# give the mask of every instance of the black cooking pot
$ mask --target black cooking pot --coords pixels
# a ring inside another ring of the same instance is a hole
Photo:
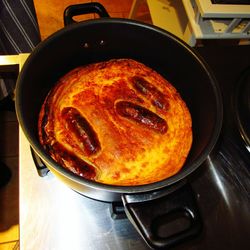
[[[127,19],[109,18],[105,9],[97,3],[69,6],[65,12],[65,24],[71,24],[57,32],[39,44],[31,54],[25,63],[18,78],[16,92],[16,110],[20,125],[32,148],[54,175],[74,190],[86,196],[103,201],[122,201],[129,218],[149,245],[154,248],[171,246],[184,240],[196,234],[200,230],[199,216],[194,197],[190,196],[189,188],[185,183],[186,177],[199,167],[209,154],[216,142],[222,123],[222,104],[220,92],[214,77],[203,59],[190,47],[173,35],[154,26]],[[70,70],[78,66],[115,58],[131,58],[143,63],[160,73],[174,85],[185,101],[191,113],[193,124],[193,144],[187,160],[181,171],[173,177],[151,184],[138,186],[115,186],[102,184],[87,180],[73,174],[56,163],[45,151],[39,142],[37,125],[40,108],[48,92],[61,76]],[[188,222],[185,227],[169,236],[162,235],[159,231],[169,220],[165,216],[169,214],[171,218],[182,217],[188,218]],[[73,17],[79,14],[97,12],[103,18],[81,22],[74,24]],[[173,215],[175,210],[177,216]]]

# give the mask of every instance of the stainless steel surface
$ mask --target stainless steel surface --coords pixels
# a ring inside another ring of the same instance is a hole
[[[45,177],[39,177],[33,163],[29,149],[29,145],[22,133],[20,133],[20,245],[21,249],[122,249],[149,249],[127,219],[119,220],[113,220],[110,215],[109,204],[89,199],[68,188],[51,174]],[[250,188],[246,189],[240,179],[242,177],[246,178],[246,183],[249,187],[250,174],[247,175],[247,171],[235,169],[229,169],[226,161],[221,166],[220,159],[226,158],[225,153],[221,152],[216,157],[210,156],[200,170],[191,179],[192,185],[195,191],[204,223],[202,235],[184,245],[177,246],[177,249],[216,249],[217,246],[222,246],[226,249],[247,249],[246,243],[249,242],[249,233],[250,219],[249,215],[250,201],[249,192]]]
[[[22,132],[20,134],[20,248],[25,250],[32,249],[57,249],[59,250],[66,249],[146,249],[145,244],[138,236],[133,227],[126,219],[117,221],[111,220],[109,209],[109,204],[97,201],[84,197],[67,187],[50,174],[45,177],[39,177],[31,157],[29,145]]]
[[[250,47],[241,48],[235,47],[222,47],[218,46],[200,50],[213,70],[222,88],[225,110],[224,124],[222,133],[216,146],[203,165],[192,174],[188,180],[191,184],[195,193],[203,222],[203,230],[199,236],[175,247],[175,249],[223,249],[232,250],[236,249],[247,250],[250,245],[249,231],[250,225],[250,159],[249,152],[245,149],[233,124],[230,96],[233,92],[235,84],[241,72],[245,67],[250,65],[249,57]],[[20,151],[19,155],[20,167],[20,249],[54,249],[58,250],[69,249],[140,249],[149,249],[128,220],[113,220],[110,215],[110,204],[89,199],[79,194],[67,187],[51,174],[45,177],[40,177],[37,172],[31,156],[29,144],[20,130]]]

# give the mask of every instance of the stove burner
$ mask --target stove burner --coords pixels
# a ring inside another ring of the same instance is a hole
[[[125,214],[124,206],[122,202],[111,202],[110,205],[109,209],[110,209],[111,218],[115,220],[126,219],[127,219],[126,212]]]
[[[250,153],[250,67],[248,67],[244,72],[240,78],[240,79],[237,84],[236,88],[235,97],[233,104],[233,106],[235,113],[236,122],[240,135],[243,139],[245,143],[247,149]]]

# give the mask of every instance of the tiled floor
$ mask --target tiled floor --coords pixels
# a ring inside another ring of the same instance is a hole
[[[19,249],[19,230],[18,226],[19,222],[18,183],[18,124],[16,116],[14,112],[4,111],[0,111],[0,129],[1,133],[0,142],[0,159],[11,169],[12,175],[10,182],[4,187],[0,189],[0,250],[6,250]],[[34,2],[37,14],[42,40],[63,27],[63,11],[67,6],[78,3],[90,2],[91,1],[63,0],[34,0]],[[117,0],[101,0],[97,2],[103,4],[111,17],[128,17],[130,9],[132,4],[132,0],[125,0],[121,1]],[[150,22],[150,17],[147,6],[145,3],[140,6],[138,13],[138,19],[146,22]],[[76,19],[78,20],[82,20],[96,17],[93,15],[86,15]]]

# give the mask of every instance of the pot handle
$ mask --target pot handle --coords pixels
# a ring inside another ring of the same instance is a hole
[[[92,3],[87,3],[81,4],[71,5],[66,8],[64,12],[64,25],[66,26],[77,22],[73,20],[73,17],[79,15],[96,13],[101,17],[110,17],[104,6],[97,2],[90,2]]]
[[[166,195],[163,190],[148,194],[147,193],[141,194],[135,196],[130,194],[123,194],[122,199],[126,214],[129,219],[140,234],[149,246],[154,249],[163,248],[169,248],[196,236],[200,233],[202,226],[201,220],[194,195],[194,193],[189,184],[186,184],[171,193]],[[149,201],[146,197],[150,197]]]

